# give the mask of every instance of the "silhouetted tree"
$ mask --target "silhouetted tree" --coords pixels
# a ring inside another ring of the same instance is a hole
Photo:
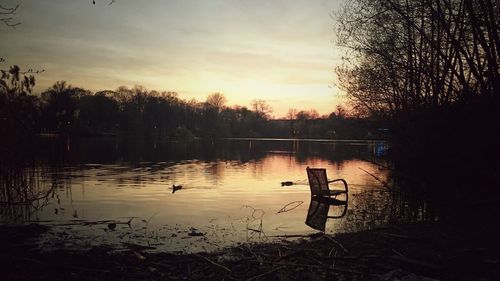
[[[43,120],[46,130],[51,131],[57,131],[66,134],[72,133],[78,129],[79,125],[79,118],[80,110],[78,107],[79,99],[91,93],[89,91],[69,85],[64,81],[59,81],[49,88],[41,94],[42,100],[42,108]]]
[[[204,107],[203,113],[203,117],[202,130],[206,136],[212,137],[216,137],[224,135],[222,132],[224,130],[222,122],[223,120],[220,114],[221,110],[223,109],[226,102],[225,96],[219,93],[213,93],[207,97]]]
[[[343,107],[341,105],[337,105],[335,112],[335,116],[342,119],[347,117],[348,116],[347,114],[347,110]]]
[[[373,113],[395,116],[402,113],[413,112],[448,106],[471,96],[492,96],[500,93],[500,37],[500,0],[440,0],[436,1],[398,0],[351,0],[339,18],[338,38],[340,44],[350,49],[352,54],[342,67],[337,69],[341,84],[358,108],[366,109]]]
[[[34,133],[36,124],[38,120],[38,105],[36,97],[30,94],[35,84],[35,78],[32,74],[23,73],[17,65],[13,65],[8,71],[1,69],[0,86],[0,125],[2,132],[2,139],[5,140],[11,138],[17,140],[26,136]]]
[[[29,95],[35,81],[31,71],[23,72],[16,66],[9,71],[2,71],[1,88],[1,121],[6,131],[19,130],[28,123],[30,133],[58,133],[66,135],[106,135],[113,134],[140,136],[150,138],[199,136],[204,137],[289,137],[294,129],[294,124],[289,128],[268,118],[272,109],[264,100],[256,100],[252,104],[254,110],[239,106],[225,107],[226,99],[221,93],[215,93],[208,96],[205,102],[199,102],[195,100],[186,101],[179,98],[176,92],[167,92],[151,91],[141,86],[136,86],[132,88],[120,87],[115,91],[104,90],[94,93],[90,91],[69,85],[64,81],[58,81],[39,96]],[[295,116],[296,109],[291,117],[303,120],[318,119],[318,122],[302,122],[301,137],[322,137],[329,129],[324,121],[315,110],[301,111]]]
[[[217,111],[220,111],[223,107],[225,104],[227,100],[225,96],[223,94],[219,93],[213,93],[206,98],[206,102],[207,106],[217,109]]]
[[[297,113],[298,113],[297,109],[293,108],[291,108],[287,111],[286,118],[287,119],[288,119],[290,123],[289,132],[289,136],[291,137],[295,137],[297,133],[295,129],[294,123],[295,123],[294,121],[297,117]]]
[[[98,134],[116,132],[118,128],[119,114],[119,106],[117,101],[106,95],[106,92],[99,92],[93,95],[86,95],[80,98],[78,102],[79,116],[79,121],[81,133],[85,133],[93,135]]]
[[[339,25],[338,33],[339,43],[350,50],[345,64],[337,69],[339,80],[357,109],[388,120],[395,134],[392,150],[396,176],[404,186],[412,188],[422,194],[439,194],[438,201],[443,202],[450,200],[470,200],[468,183],[474,182],[475,193],[490,196],[499,192],[488,187],[499,185],[498,170],[487,163],[492,163],[499,157],[500,127],[500,62],[500,0],[442,0],[430,1],[408,0],[354,0],[347,3],[338,19]]]
[[[268,103],[264,100],[260,99],[256,99],[252,101],[251,106],[254,112],[258,114],[264,119],[269,119],[273,110],[271,106],[267,104]]]
[[[310,109],[309,112],[309,118],[312,119],[318,119],[320,116],[316,109]]]

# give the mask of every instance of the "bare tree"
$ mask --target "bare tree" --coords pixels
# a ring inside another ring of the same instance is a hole
[[[222,94],[217,92],[218,93],[214,93],[208,96],[206,100],[206,104],[211,107],[216,108],[220,110],[225,104],[227,101],[226,97]]]
[[[7,98],[14,97],[20,95],[25,95],[31,92],[35,84],[35,77],[32,75],[26,75],[31,72],[22,72],[19,67],[19,66],[15,65],[11,66],[9,70],[0,70],[1,75],[0,78],[0,94],[5,94]]]
[[[312,109],[309,110],[309,115],[310,119],[316,119],[320,118],[320,114],[316,111],[318,110],[312,108]]]
[[[303,110],[299,111],[296,115],[296,119],[299,120],[304,121],[302,120],[307,120],[311,119],[309,111],[306,111]]]
[[[254,112],[255,112],[265,119],[268,119],[273,110],[271,106],[267,104],[268,103],[264,100],[260,99],[256,99],[252,101],[251,106]]]
[[[296,119],[298,111],[298,110],[294,108],[290,108],[287,113],[286,117],[288,120],[292,120]]]
[[[349,59],[336,69],[340,82],[357,108],[367,111],[391,115],[404,112],[447,106],[468,96],[491,96],[500,94],[500,38],[500,0],[442,0],[430,1],[408,0],[354,0],[345,6],[338,18],[338,33],[339,43],[350,50]]]
[[[340,105],[337,105],[335,112],[335,115],[339,118],[346,118],[348,116],[347,111],[345,108]]]

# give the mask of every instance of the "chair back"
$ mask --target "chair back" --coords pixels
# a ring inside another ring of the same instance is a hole
[[[311,168],[307,167],[307,173],[312,197],[313,196],[319,196],[324,195],[329,193],[329,189],[327,176],[326,173],[326,169],[322,168]]]

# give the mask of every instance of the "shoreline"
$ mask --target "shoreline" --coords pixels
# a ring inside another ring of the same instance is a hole
[[[407,279],[412,280],[498,280],[500,276],[499,263],[499,244],[496,240],[499,231],[492,225],[481,228],[438,222],[405,223],[404,224],[354,233],[331,235],[317,234],[289,241],[284,237],[280,243],[260,244],[241,244],[218,251],[193,254],[148,253],[146,249],[129,245],[128,249],[119,251],[105,245],[94,247],[87,251],[53,250],[38,249],[32,241],[50,228],[34,224],[23,226],[0,226],[0,260],[7,280],[199,280],[400,280],[404,276],[421,279]]]

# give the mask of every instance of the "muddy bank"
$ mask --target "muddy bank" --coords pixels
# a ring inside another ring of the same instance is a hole
[[[127,244],[127,250],[118,250],[103,245],[84,251],[54,250],[40,249],[34,241],[47,227],[36,225],[14,227],[0,226],[0,252],[2,280],[431,280],[426,278],[445,280],[500,280],[498,231],[493,227],[446,225],[442,223],[434,223],[404,224],[391,227],[355,233],[332,236],[319,234],[302,237],[282,237],[282,243],[266,244],[243,244],[212,253],[189,254],[149,253],[147,248]]]

